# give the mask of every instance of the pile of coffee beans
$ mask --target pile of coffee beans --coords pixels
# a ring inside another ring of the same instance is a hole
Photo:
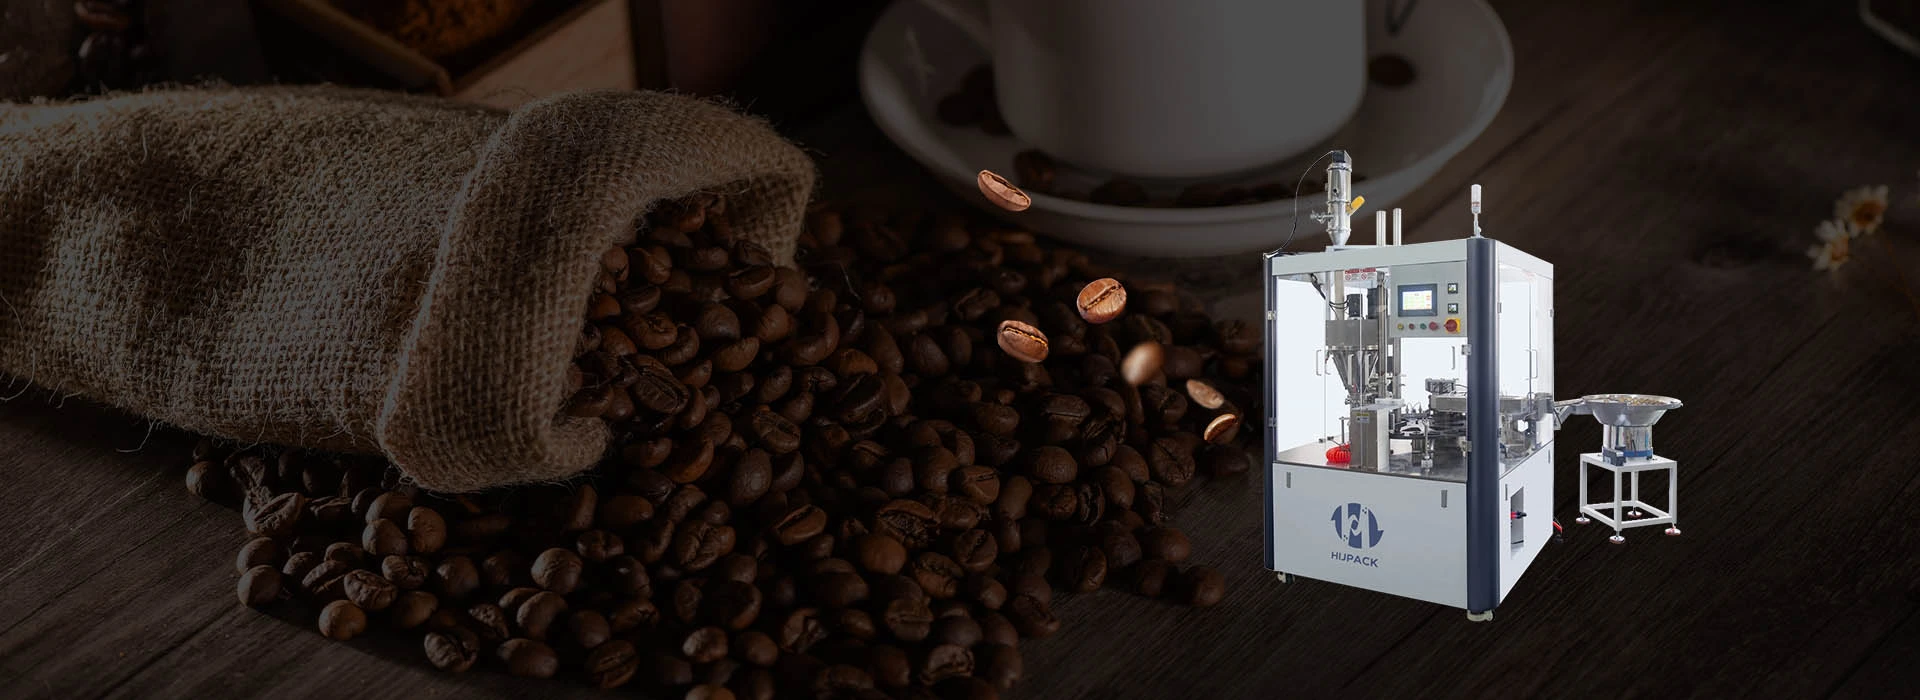
[[[667,697],[994,697],[1024,675],[1021,644],[1056,632],[1055,593],[1115,588],[1203,607],[1220,601],[1223,576],[1193,561],[1190,538],[1169,524],[1171,502],[1199,476],[1243,474],[1252,463],[1237,429],[1254,401],[1256,334],[1242,322],[1216,322],[1170,288],[1124,284],[1074,251],[1046,247],[1025,232],[973,231],[962,218],[817,209],[809,214],[797,268],[774,267],[763,248],[731,235],[721,199],[701,196],[656,210],[631,244],[609,251],[583,324],[566,413],[605,419],[618,437],[607,462],[571,483],[533,485],[466,495],[427,493],[379,460],[282,450],[197,447],[186,481],[195,494],[239,505],[250,536],[236,559],[241,604],[303,606],[326,637],[411,636],[423,660],[452,673],[486,665],[524,677],[565,677],[605,688],[633,684]]]

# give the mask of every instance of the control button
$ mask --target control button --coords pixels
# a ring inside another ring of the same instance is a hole
[[[1400,323],[1402,324],[1397,324],[1397,329],[1401,330],[1405,330],[1406,327],[1404,323]]]
[[[1445,329],[1449,332],[1457,333],[1459,329],[1459,323],[1457,319],[1448,319],[1445,323]]]
[[[1459,313],[1459,307],[1458,303],[1449,303],[1447,306],[1447,312],[1451,314],[1455,314]]]
[[[1457,294],[1459,291],[1459,287],[1458,283],[1447,283],[1447,293],[1452,294]]]

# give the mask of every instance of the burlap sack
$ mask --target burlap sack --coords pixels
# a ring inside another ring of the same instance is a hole
[[[656,202],[700,191],[725,192],[732,229],[788,262],[814,180],[810,159],[763,124],[706,101],[658,93],[582,93],[539,100],[509,113],[424,98],[330,88],[155,91],[75,104],[0,106],[0,373],[69,395],[76,393],[190,430],[248,441],[384,454],[426,488],[455,491],[566,477],[592,465],[606,449],[609,433],[599,420],[563,417],[568,368],[603,250],[633,236],[636,224]]]

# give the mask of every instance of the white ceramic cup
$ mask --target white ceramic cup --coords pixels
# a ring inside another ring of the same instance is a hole
[[[1117,175],[1160,179],[1205,178],[1231,174],[1283,161],[1331,137],[1358,109],[1366,86],[1365,3],[1360,0],[984,0],[920,0],[970,35],[991,57],[999,109],[1010,130],[1022,140],[1062,161]]]

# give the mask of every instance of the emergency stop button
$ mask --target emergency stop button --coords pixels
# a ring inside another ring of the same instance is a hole
[[[1459,323],[1458,319],[1447,319],[1444,324],[1445,330],[1451,333],[1457,333],[1459,330]]]

